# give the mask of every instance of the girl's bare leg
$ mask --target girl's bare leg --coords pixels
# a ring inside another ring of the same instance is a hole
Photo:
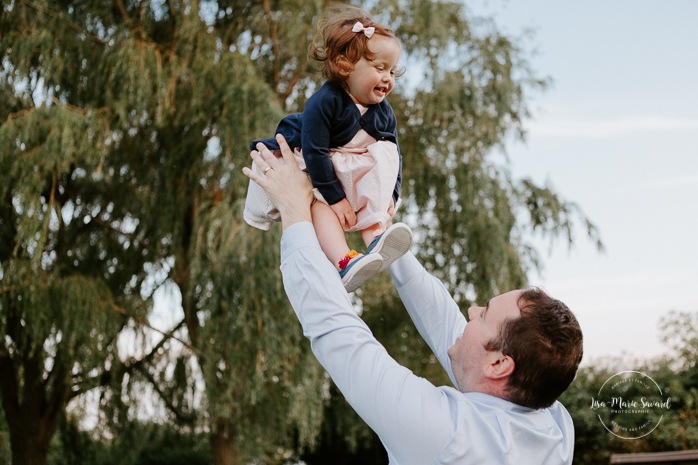
[[[365,229],[361,231],[361,234],[365,244],[367,246],[379,235],[383,233],[385,229],[379,225],[376,224]]]
[[[312,220],[319,243],[323,251],[336,268],[339,270],[339,261],[346,256],[350,249],[347,244],[345,234],[334,211],[329,206],[322,202],[316,201],[311,208]]]

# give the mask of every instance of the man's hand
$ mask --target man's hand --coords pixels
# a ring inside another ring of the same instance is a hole
[[[357,220],[356,215],[351,205],[348,200],[345,198],[340,201],[330,206],[337,216],[341,225],[344,230],[348,229],[354,226]]]
[[[257,143],[257,150],[250,153],[251,157],[264,174],[257,174],[247,167],[242,168],[243,173],[263,188],[274,205],[280,212],[283,230],[295,223],[303,221],[311,221],[310,205],[313,199],[312,185],[307,175],[299,168],[292,152],[282,135],[277,133],[276,137],[281,149],[281,158],[275,157],[263,143]]]

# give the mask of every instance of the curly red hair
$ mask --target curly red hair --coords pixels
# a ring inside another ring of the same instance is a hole
[[[366,12],[360,8],[350,5],[336,5],[328,9],[318,28],[318,32],[309,47],[309,57],[323,63],[322,74],[325,79],[340,84],[346,81],[353,70],[356,63],[362,58],[372,61],[374,57],[369,48],[369,38],[362,32],[353,32],[352,28],[357,21],[362,23],[364,27],[375,27],[374,35],[380,35],[392,38],[400,43],[390,27],[374,22]]]

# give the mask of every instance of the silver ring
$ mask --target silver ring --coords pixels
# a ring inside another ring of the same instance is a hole
[[[268,171],[273,169],[273,168],[269,166],[263,170],[263,174],[266,175]]]

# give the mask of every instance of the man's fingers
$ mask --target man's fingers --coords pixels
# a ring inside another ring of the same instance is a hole
[[[271,152],[263,143],[260,142],[256,144],[257,150],[252,152],[251,155],[260,168],[263,170],[267,167],[271,167],[273,170],[274,166],[272,163],[276,161],[276,158]],[[255,151],[256,153],[257,156],[255,156]]]
[[[258,165],[266,175],[270,169],[280,169],[284,163],[270,150],[263,143],[259,142],[257,145],[257,152],[259,152],[259,159],[255,159]],[[294,163],[285,166],[293,167],[296,163],[292,153],[281,135],[277,135],[277,140],[282,140],[283,144],[280,143],[280,148],[286,162],[292,161]],[[290,154],[290,161],[286,155],[287,150]]]
[[[266,177],[255,171],[247,167],[243,167],[242,172],[249,178],[264,188],[264,182],[266,181]],[[265,159],[264,160],[260,151],[251,151],[250,155],[254,162],[260,169],[264,170],[268,166]]]
[[[289,174],[296,171],[300,171],[293,151],[288,144],[283,135],[277,133],[276,137],[283,159],[282,160],[269,150],[263,143],[259,142],[257,146],[258,159],[254,154],[250,154],[265,174],[268,174],[268,168],[277,170],[284,169],[290,170],[285,174]]]
[[[249,168],[247,167],[243,167],[242,170],[243,174],[245,175],[253,181],[260,185],[261,187],[265,187],[266,186],[267,178],[255,172]]]
[[[243,167],[242,170],[243,174],[249,178],[253,180],[257,176],[252,170],[247,167]]]
[[[264,171],[267,168],[271,166],[268,162],[267,158],[263,156],[265,149],[268,153],[268,151],[264,145],[260,143],[258,146],[258,150],[250,152],[250,155],[254,162],[260,170]]]
[[[295,158],[293,152],[289,146],[283,135],[279,133],[275,137],[280,146],[281,152],[285,162],[290,163],[295,163]]]

